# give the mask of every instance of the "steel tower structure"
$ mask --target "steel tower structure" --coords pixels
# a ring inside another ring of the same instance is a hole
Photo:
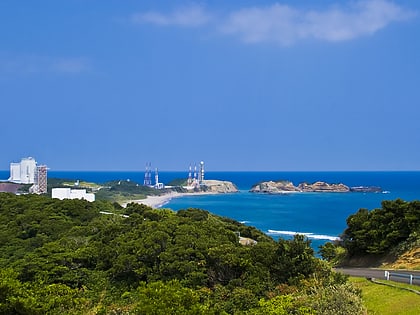
[[[144,179],[144,186],[152,186],[151,171],[151,163],[149,162],[150,163],[146,163],[146,167]]]
[[[192,176],[192,168],[190,163],[189,167],[189,171],[187,183],[187,186],[191,186],[193,181]]]
[[[202,184],[204,184],[204,163],[202,160],[200,163],[200,172],[199,182],[200,186]]]

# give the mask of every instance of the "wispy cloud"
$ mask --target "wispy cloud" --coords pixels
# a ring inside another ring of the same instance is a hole
[[[150,11],[151,12],[133,14],[130,19],[132,23],[138,24],[139,23],[148,23],[163,26],[172,26],[195,27],[203,25],[209,22],[212,18],[210,14],[204,10],[201,6],[193,5],[193,6],[181,8],[174,11],[170,13],[166,14]]]
[[[243,41],[252,43],[263,42],[277,42],[284,45],[288,45],[297,41],[307,39],[314,39],[330,41],[340,41],[349,40],[374,33],[384,28],[393,22],[400,21],[413,17],[414,13],[388,1],[381,0],[352,2],[347,6],[337,6],[328,8],[323,11],[299,10],[290,6],[277,4],[264,8],[243,9],[230,15],[222,29],[225,33],[239,36]]]
[[[201,27],[206,25],[210,27],[215,27],[216,31],[226,35],[234,36],[247,43],[254,43],[273,42],[282,45],[290,45],[299,41],[311,39],[336,42],[349,40],[373,34],[394,22],[403,21],[414,17],[417,13],[386,0],[359,0],[328,7],[322,10],[310,10],[277,3],[270,6],[262,7],[243,8],[224,15],[218,15],[210,13],[200,6],[195,6],[180,9],[168,14],[153,12],[135,14],[131,18],[132,23],[148,23],[163,26]]]
[[[89,71],[91,70],[90,62],[85,58],[61,58],[33,55],[23,55],[13,56],[9,54],[0,54],[0,73],[7,74],[28,75],[42,73],[65,74],[77,74]]]

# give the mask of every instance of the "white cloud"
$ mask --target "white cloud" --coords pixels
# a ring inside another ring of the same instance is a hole
[[[224,33],[235,35],[245,42],[251,43],[266,42],[276,42],[284,45],[288,45],[300,40],[309,39],[314,39],[330,41],[341,41],[353,39],[358,37],[372,34],[382,29],[393,22],[405,20],[412,17],[416,14],[393,3],[383,0],[364,0],[356,2],[352,2],[347,6],[335,6],[322,11],[300,10],[287,5],[275,4],[269,7],[245,9],[232,13],[221,28]]]
[[[139,13],[131,16],[130,21],[135,24],[146,23],[162,26],[200,27],[206,25],[217,26],[217,31],[227,35],[236,36],[242,41],[248,43],[274,42],[283,45],[290,45],[300,40],[311,39],[330,41],[343,41],[373,34],[394,22],[405,20],[414,17],[416,13],[387,0],[359,0],[342,3],[320,10],[307,10],[277,3],[266,7],[257,7],[240,9],[223,16],[212,14],[199,6],[184,7],[167,14],[156,12]]]
[[[164,14],[157,12],[152,12],[141,13],[135,14],[131,16],[131,22],[136,24],[139,23],[148,23],[163,26],[172,26],[195,27],[203,25],[207,23],[212,19],[209,13],[205,11],[202,7],[195,5],[193,6],[187,7],[176,10],[169,14]]]

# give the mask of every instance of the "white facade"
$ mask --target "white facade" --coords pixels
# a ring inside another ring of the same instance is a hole
[[[52,191],[52,198],[63,200],[64,199],[84,199],[91,202],[95,201],[95,195],[92,193],[88,193],[87,194],[86,189],[80,189],[60,188],[53,188]]]
[[[26,184],[34,184],[35,182],[36,170],[36,160],[31,157],[27,157],[29,158],[23,158],[20,163],[11,163],[10,166],[10,176],[9,181],[17,183]]]
[[[20,168],[20,163],[11,163],[10,166],[10,174],[9,181],[20,181],[21,176],[20,174],[21,166]]]

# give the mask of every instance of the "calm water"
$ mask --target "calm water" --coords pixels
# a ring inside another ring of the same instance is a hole
[[[361,208],[373,209],[381,206],[381,201],[399,198],[409,201],[414,200],[420,200],[420,172],[206,172],[206,178],[233,181],[241,191],[235,194],[217,195],[191,196],[173,199],[165,207],[177,210],[191,207],[205,209],[216,214],[234,219],[256,227],[275,238],[280,237],[288,237],[295,232],[304,233],[311,239],[315,247],[339,236],[346,227],[346,218]],[[386,193],[299,193],[280,195],[269,195],[253,194],[248,192],[252,185],[260,181],[287,179],[296,185],[303,182],[325,181],[331,183],[343,183],[349,186],[380,186]],[[86,180],[102,183],[111,180],[130,180],[143,183],[144,172],[69,172],[49,171],[49,177]],[[160,181],[165,183],[178,178],[186,178],[187,172],[160,172]],[[9,175],[8,171],[0,171],[0,179],[6,179]]]

